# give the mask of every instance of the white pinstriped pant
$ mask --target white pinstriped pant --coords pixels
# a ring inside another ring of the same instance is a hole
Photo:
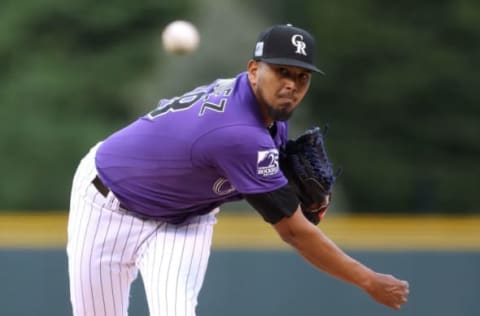
[[[119,202],[111,192],[106,198],[90,183],[96,175],[94,160],[97,145],[83,158],[75,174],[73,182],[68,227],[68,242],[67,247],[71,301],[74,315],[81,316],[118,315],[127,315],[130,287],[139,270],[143,279],[150,315],[167,316],[194,316],[198,295],[204,279],[210,253],[211,242],[217,209],[206,215],[195,217],[180,225],[175,225],[153,220],[143,220],[124,213],[119,208]]]

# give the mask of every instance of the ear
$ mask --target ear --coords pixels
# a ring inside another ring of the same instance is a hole
[[[248,78],[252,86],[254,86],[256,83],[257,79],[258,63],[252,59],[250,60],[249,60],[247,68],[248,70]]]

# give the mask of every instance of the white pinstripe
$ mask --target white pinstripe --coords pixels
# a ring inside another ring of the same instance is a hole
[[[90,316],[111,315],[127,315],[130,286],[139,270],[143,278],[150,315],[161,316],[194,316],[198,295],[204,279],[210,252],[211,242],[217,209],[206,215],[195,217],[180,225],[175,225],[153,220],[142,220],[122,212],[117,199],[110,193],[106,198],[98,192],[91,182],[97,174],[94,164],[95,146],[82,160],[75,174],[72,187],[68,228],[68,241],[67,248],[69,271],[71,301],[74,315]]]

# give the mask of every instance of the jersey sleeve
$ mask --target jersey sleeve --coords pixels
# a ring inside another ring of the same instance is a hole
[[[222,175],[227,178],[237,191],[243,194],[247,194],[269,192],[277,189],[287,184],[287,180],[284,176],[279,167],[279,150],[267,130],[256,126],[235,125],[218,129],[202,137],[202,140],[196,145],[196,154],[200,162],[208,163]]]

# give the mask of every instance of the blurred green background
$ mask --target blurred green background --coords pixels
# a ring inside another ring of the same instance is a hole
[[[436,0],[388,2],[376,0],[296,1],[291,0],[245,1],[185,0],[136,2],[121,0],[113,4],[90,0],[74,1],[43,0],[4,0],[0,5],[0,141],[1,150],[0,210],[64,210],[68,208],[70,184],[76,165],[89,147],[152,108],[161,97],[172,96],[220,77],[228,78],[245,69],[259,31],[272,24],[291,23],[309,30],[316,36],[318,44],[317,62],[327,75],[314,77],[310,93],[292,121],[291,137],[311,126],[330,124],[326,146],[334,163],[344,170],[335,189],[334,208],[346,212],[471,214],[480,212],[480,195],[476,192],[480,186],[480,97],[477,77],[480,72],[480,2],[471,0]],[[179,18],[189,20],[197,25],[202,38],[198,51],[188,56],[169,56],[162,51],[160,40],[161,29],[170,21]]]

